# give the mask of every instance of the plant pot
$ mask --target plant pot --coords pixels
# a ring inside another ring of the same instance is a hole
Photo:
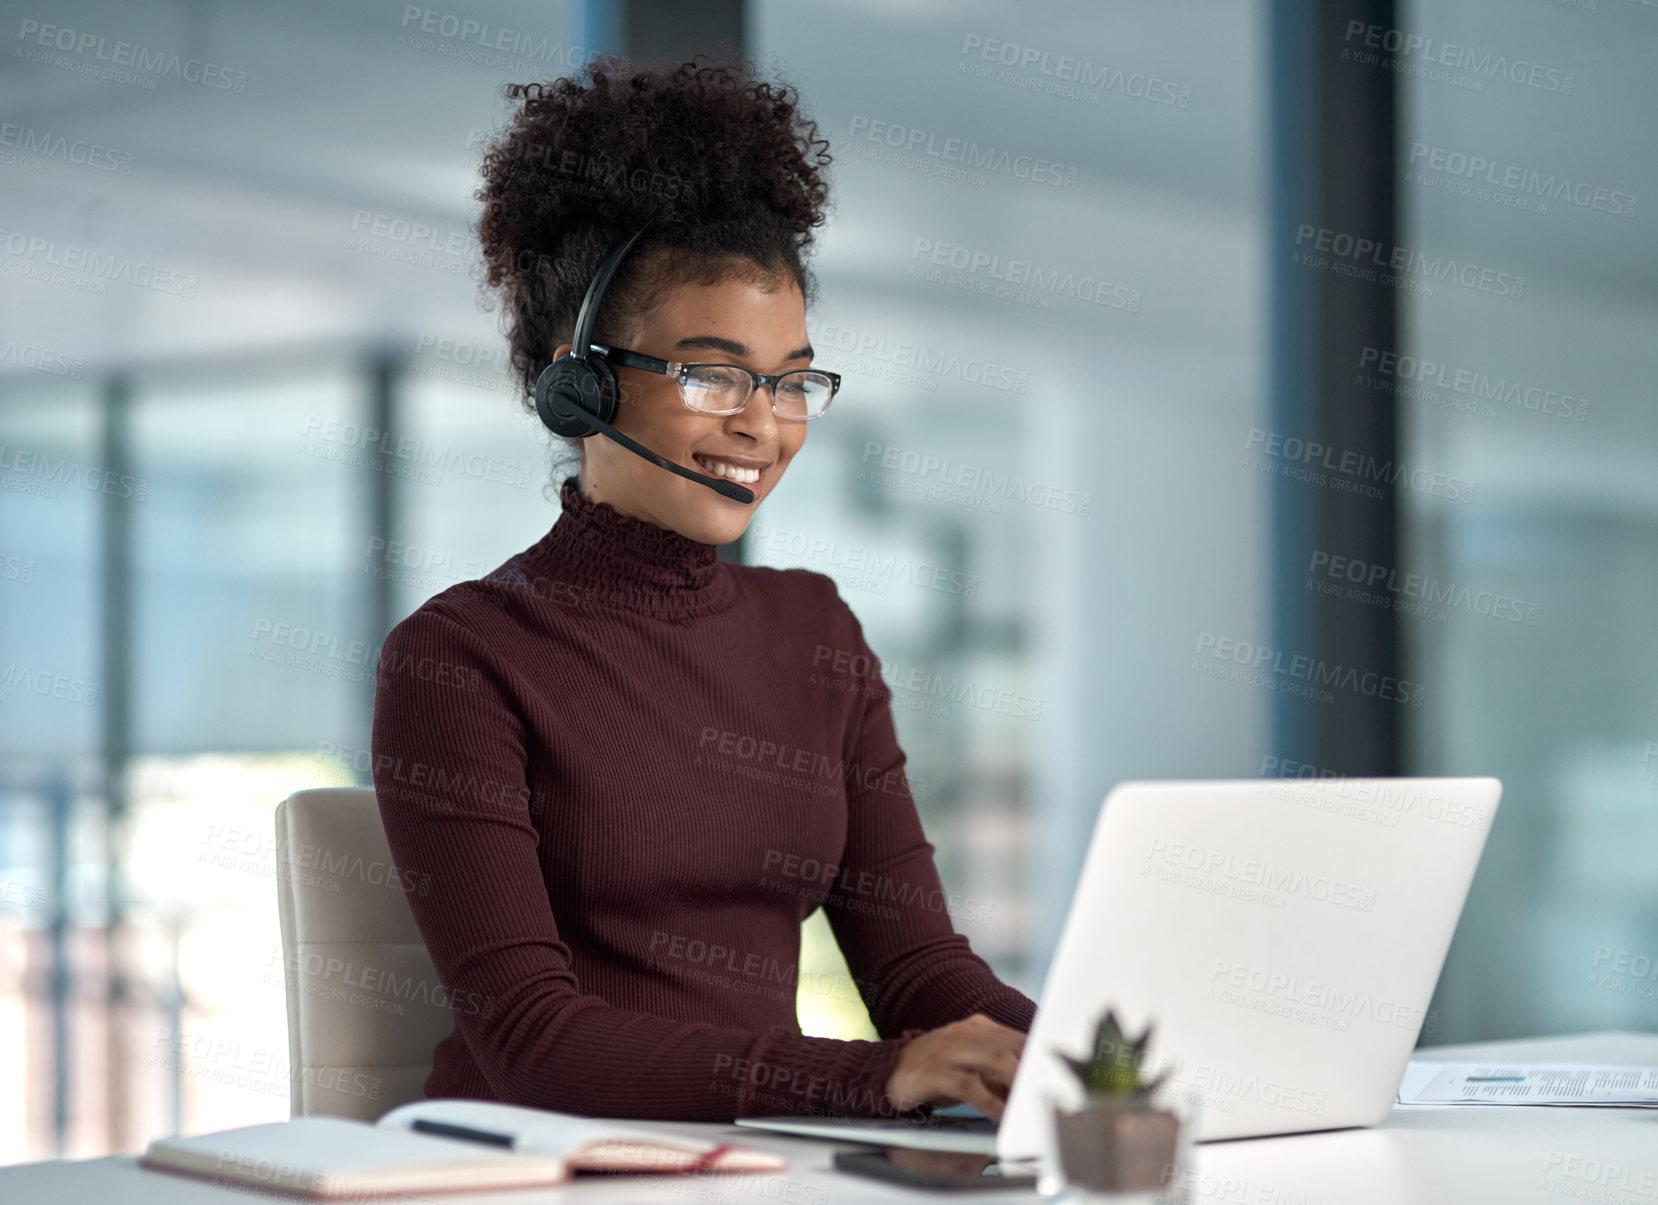
[[[1182,1120],[1175,1110],[1154,1105],[1101,1100],[1072,1113],[1053,1106],[1055,1148],[1065,1183],[1083,1191],[1103,1194],[1160,1191],[1177,1174]]]

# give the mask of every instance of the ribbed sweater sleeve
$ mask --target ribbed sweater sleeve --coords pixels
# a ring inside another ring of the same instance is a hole
[[[900,1020],[924,1023],[933,1010],[916,1006],[917,961],[929,949],[944,949],[950,956],[925,976],[961,983],[989,1002],[993,995],[928,914],[914,917],[900,935],[884,937],[866,923],[840,921],[856,959],[884,983],[875,1000],[888,1039],[876,1042],[807,1037],[780,1024],[757,1032],[622,1008],[582,989],[550,901],[533,809],[559,803],[533,797],[526,779],[527,727],[515,703],[513,671],[467,623],[430,602],[394,628],[382,648],[372,727],[374,780],[387,837],[397,865],[431,873],[429,891],[407,897],[441,980],[453,996],[483,1005],[454,1012],[457,1028],[495,1100],[591,1115],[715,1121],[775,1112],[891,1113],[883,1091],[900,1049],[919,1029],[893,1033]],[[897,849],[857,850],[860,862],[925,880],[929,849],[916,831]],[[890,760],[888,719],[869,720],[870,746]],[[438,666],[442,675],[390,672],[386,666]],[[460,691],[435,680],[438,676],[477,687]],[[881,806],[872,798],[860,797],[857,807]],[[993,1002],[1008,1017],[1017,1009]]]
[[[1000,981],[952,922],[981,923],[989,916],[987,903],[945,892],[934,861],[935,848],[925,837],[904,767],[907,759],[897,740],[891,708],[892,693],[857,618],[835,592],[852,634],[850,665],[865,670],[855,694],[862,701],[850,735],[847,842],[841,868],[823,908],[879,1034],[894,1034],[913,1027],[928,1031],[979,1011],[1006,1026],[1028,1032],[1035,1013],[1034,1001]]]

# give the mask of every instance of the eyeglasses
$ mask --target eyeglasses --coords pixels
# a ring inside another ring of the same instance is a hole
[[[741,365],[714,363],[686,363],[669,361],[629,350],[591,343],[589,350],[616,364],[676,378],[684,405],[691,409],[708,414],[729,415],[743,411],[756,390],[765,385],[772,386],[772,412],[781,419],[803,421],[822,416],[840,386],[840,375],[820,369],[793,370],[778,374],[759,374]]]

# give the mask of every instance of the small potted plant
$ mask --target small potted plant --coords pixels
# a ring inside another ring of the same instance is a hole
[[[1152,1032],[1151,1024],[1133,1041],[1124,1035],[1113,1010],[1108,1009],[1097,1025],[1092,1052],[1083,1059],[1055,1051],[1080,1080],[1087,1098],[1084,1107],[1071,1113],[1053,1105],[1057,1155],[1067,1185],[1091,1194],[1118,1194],[1158,1192],[1167,1186],[1177,1170],[1183,1117],[1177,1109],[1156,1106],[1152,1096],[1169,1074],[1166,1070],[1150,1081],[1142,1078],[1141,1067]]]

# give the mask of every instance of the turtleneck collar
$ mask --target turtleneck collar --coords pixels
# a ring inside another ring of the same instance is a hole
[[[615,607],[672,621],[724,611],[734,600],[735,586],[727,564],[720,558],[717,546],[697,541],[677,532],[619,512],[608,503],[588,501],[581,493],[574,475],[563,480],[559,493],[563,512],[545,537],[527,553],[536,571],[576,588],[596,605]]]

